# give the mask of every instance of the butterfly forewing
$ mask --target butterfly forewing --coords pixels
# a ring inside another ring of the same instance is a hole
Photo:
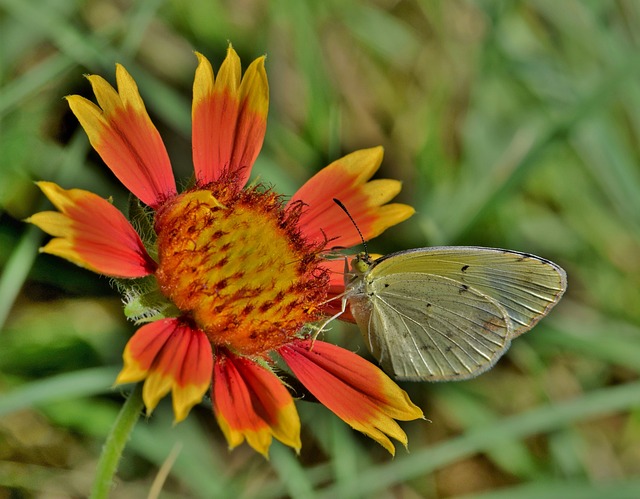
[[[529,254],[505,250],[477,247],[433,247],[406,251],[384,257],[376,261],[371,269],[375,275],[415,272],[446,277],[476,290],[494,299],[504,307],[513,323],[513,338],[531,329],[559,301],[567,286],[566,274],[563,269],[552,262]]]
[[[510,321],[504,308],[493,299],[446,277],[414,272],[399,272],[380,276],[371,272],[359,283],[360,291],[354,291],[349,299],[352,311],[373,355],[379,360],[384,369],[401,379],[439,381],[470,378],[486,370],[507,350],[510,339]]]

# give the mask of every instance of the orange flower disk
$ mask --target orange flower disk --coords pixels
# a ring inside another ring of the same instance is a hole
[[[285,211],[272,191],[261,193],[253,189],[236,192],[211,184],[210,190],[196,190],[182,194],[164,206],[156,218],[160,265],[156,274],[161,290],[183,311],[188,313],[215,346],[226,346],[243,355],[260,355],[290,341],[304,324],[320,319],[319,304],[326,298],[328,274],[320,268],[319,245],[309,245],[297,232],[299,213],[294,207]]]
[[[291,370],[317,399],[351,426],[373,438],[393,454],[392,437],[406,446],[407,438],[396,421],[422,418],[422,412],[380,369],[352,353],[320,341],[310,342],[308,325],[332,315],[337,301],[326,301],[344,292],[343,262],[324,261],[323,250],[336,246],[351,246],[361,242],[349,219],[330,200],[338,197],[350,211],[367,240],[411,216],[413,208],[388,202],[400,191],[400,183],[393,180],[370,180],[382,162],[381,147],[353,152],[314,175],[286,204],[279,195],[260,185],[244,188],[264,139],[268,106],[268,86],[263,56],[250,64],[243,77],[239,58],[231,46],[217,76],[206,58],[199,53],[193,90],[192,133],[195,187],[178,194],[165,147],[148,115],[133,78],[120,64],[116,69],[117,91],[99,76],[89,76],[98,104],[78,96],[68,96],[69,105],[105,163],[127,188],[149,208],[148,230],[138,233],[112,204],[87,191],[63,189],[45,181],[38,184],[59,211],[38,213],[28,220],[55,237],[41,249],[104,275],[120,278],[131,319],[145,322],[128,342],[117,383],[144,381],[143,398],[149,413],[171,391],[176,422],[184,419],[210,388],[215,416],[231,448],[245,442],[267,457],[273,437],[298,451],[300,447],[300,422],[291,394],[275,372],[274,357],[278,352]]]

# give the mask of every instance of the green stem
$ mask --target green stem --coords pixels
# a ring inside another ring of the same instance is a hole
[[[122,407],[120,412],[108,436],[102,451],[97,468],[95,480],[92,489],[90,499],[104,499],[108,498],[113,483],[113,479],[117,469],[123,450],[136,423],[141,413],[143,407],[142,392],[142,383],[138,383]]]

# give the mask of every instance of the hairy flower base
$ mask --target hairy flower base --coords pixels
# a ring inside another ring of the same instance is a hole
[[[327,272],[320,267],[319,246],[306,243],[297,230],[300,203],[284,210],[278,196],[269,191],[262,192],[255,188],[241,191],[213,186],[209,189],[197,189],[181,194],[158,211],[156,223],[159,265],[155,275],[164,294],[206,334],[214,346],[225,346],[242,355],[262,354],[292,340],[304,324],[318,320],[322,303],[326,297],[328,278]]]

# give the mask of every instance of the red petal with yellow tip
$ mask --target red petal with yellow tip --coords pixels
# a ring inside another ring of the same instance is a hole
[[[124,366],[115,383],[120,384],[145,380],[143,391],[143,399],[150,414],[160,401],[170,390],[172,394],[175,421],[179,422],[186,418],[191,408],[201,401],[210,384],[213,362],[211,346],[206,336],[202,331],[193,329],[178,319],[165,319],[147,324],[140,328],[128,342],[123,355]]]
[[[395,448],[388,437],[392,437],[407,446],[407,436],[394,420],[411,420],[423,417],[422,411],[410,401],[408,395],[377,367],[353,353],[325,342],[305,340],[290,344],[280,348],[279,352],[295,375],[318,400],[351,426],[377,441],[391,453],[395,454]]]
[[[301,447],[300,438],[300,421],[292,398],[280,380],[275,374],[246,358],[228,354],[218,357],[215,363],[212,390],[213,407],[218,422],[231,448],[241,444],[245,439],[251,447],[266,457],[273,437],[298,451]]]
[[[266,128],[266,120],[268,108],[268,86],[263,57],[256,59],[247,69],[242,80],[240,60],[233,48],[229,46],[226,59],[221,66],[216,80],[210,62],[202,54],[196,54],[199,60],[193,87],[192,128],[193,158],[196,178],[199,185],[205,185],[218,180],[226,173],[231,173],[239,188],[243,187],[248,179],[254,162],[262,146]]]
[[[382,146],[354,152],[330,164],[307,181],[290,200],[289,205],[297,201],[303,201],[306,207],[300,219],[300,224],[303,234],[312,241],[323,242],[328,240],[330,247],[346,248],[359,244],[361,239],[351,220],[333,200],[335,198],[343,203],[358,226],[365,240],[376,237],[389,227],[398,224],[412,215],[415,211],[410,206],[401,204],[385,204],[400,192],[401,185],[399,181],[384,179],[369,181],[381,164],[383,153]]]
[[[96,75],[88,76],[100,107],[80,96],[74,95],[66,97],[71,109],[78,119],[87,134],[92,145],[119,180],[136,196],[147,205],[155,208],[163,201],[175,195],[176,188],[168,155],[158,132],[149,117],[134,80],[120,64],[116,68],[117,91],[101,77]]]
[[[147,253],[139,236],[123,215],[108,201],[90,192],[78,189],[65,190],[50,182],[39,182],[38,186],[60,212],[43,212],[32,215],[27,221],[36,225],[54,237],[41,251],[59,256],[98,273],[113,277],[130,278],[142,277],[151,273],[155,270],[156,265]]]

